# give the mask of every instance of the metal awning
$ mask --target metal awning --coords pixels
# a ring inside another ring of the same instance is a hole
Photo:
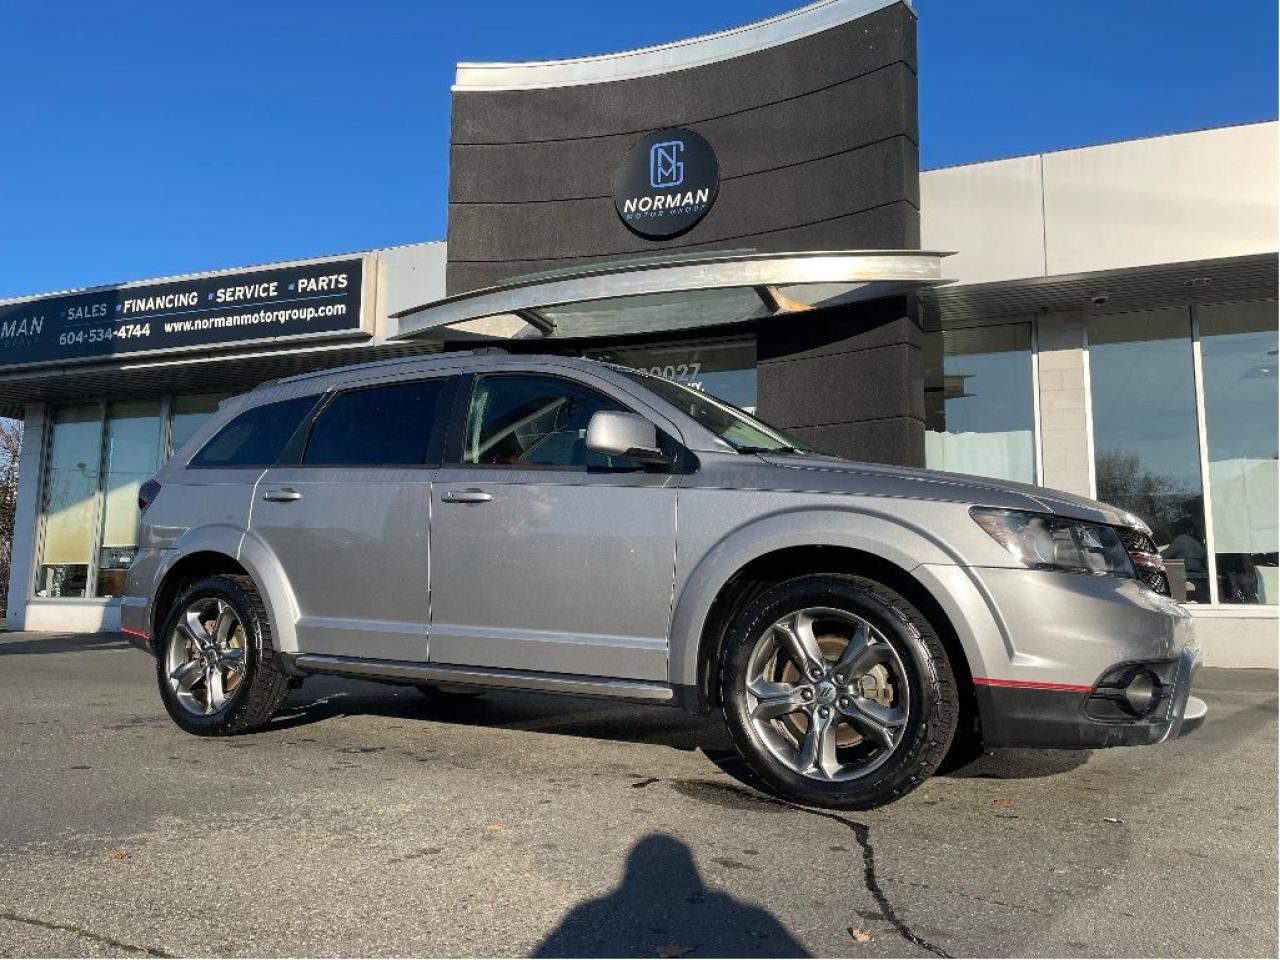
[[[392,340],[557,339],[626,335],[689,329],[749,321],[906,293],[950,282],[942,274],[943,251],[875,250],[784,253],[729,253],[675,256],[580,266],[559,272],[515,279],[503,284],[450,297],[396,313],[400,326]]]
[[[922,298],[929,324],[946,328],[1002,323],[1047,312],[1115,313],[1220,302],[1274,299],[1277,291],[1278,265],[1276,252],[1225,258],[1145,265],[1105,271],[961,284],[926,292]]]

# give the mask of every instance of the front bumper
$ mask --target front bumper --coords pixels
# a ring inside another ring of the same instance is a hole
[[[1154,744],[1189,734],[1201,726],[1207,715],[1207,705],[1190,692],[1200,661],[1198,646],[1186,645],[1175,660],[1127,664],[1108,671],[1091,687],[1024,683],[978,685],[976,690],[983,726],[983,742],[990,747],[1025,747],[1085,749]],[[1126,716],[1123,710],[1114,707],[1115,691],[1108,684],[1117,672],[1125,673],[1129,669],[1153,672],[1162,677],[1157,700],[1148,716]]]

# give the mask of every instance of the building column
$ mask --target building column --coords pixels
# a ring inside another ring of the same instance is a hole
[[[822,452],[862,461],[912,466],[925,465],[923,337],[915,298],[895,297],[869,302],[777,317],[764,322],[759,329],[757,379],[759,416]]]
[[[1084,496],[1092,496],[1093,478],[1092,444],[1089,429],[1085,342],[1085,318],[1080,312],[1047,313],[1037,320],[1038,366],[1039,439],[1042,461],[1042,482],[1045,486]]]
[[[23,442],[20,455],[13,539],[11,552],[6,621],[9,630],[23,630],[25,625],[27,605],[33,581],[40,507],[40,477],[43,454],[47,406],[43,404],[28,404],[25,409]]]

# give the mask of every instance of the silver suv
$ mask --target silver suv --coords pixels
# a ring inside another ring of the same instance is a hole
[[[175,723],[193,734],[230,735],[261,728],[281,708],[290,687],[317,673],[412,684],[431,696],[458,697],[497,687],[666,703],[701,713],[719,708],[745,761],[779,794],[797,802],[853,809],[886,802],[916,787],[953,751],[1000,746],[1083,748],[1156,743],[1199,726],[1206,707],[1188,694],[1198,658],[1189,615],[1171,599],[1158,552],[1143,521],[1113,507],[1051,490],[926,471],[849,462],[817,454],[760,421],[699,391],[633,370],[570,358],[458,353],[356,366],[278,381],[228,401],[141,492],[141,549],[129,572],[122,627],[157,657],[160,694]]]

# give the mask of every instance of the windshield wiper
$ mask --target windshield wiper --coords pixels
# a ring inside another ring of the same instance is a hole
[[[755,446],[735,446],[735,452],[745,454],[782,453],[798,454],[803,452],[798,448],[790,446],[769,447]]]

